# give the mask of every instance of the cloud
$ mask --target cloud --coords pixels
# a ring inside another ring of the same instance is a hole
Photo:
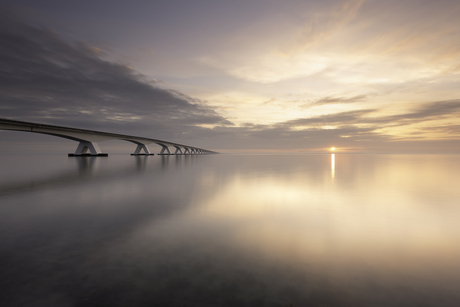
[[[282,31],[251,32],[251,27],[241,36],[246,35],[244,42],[238,45],[238,52],[223,53],[219,56],[209,55],[207,64],[222,70],[231,76],[240,80],[263,84],[272,84],[302,78],[306,80],[305,86],[316,85],[308,89],[314,91],[320,81],[348,87],[353,84],[359,87],[378,84],[389,87],[395,84],[405,84],[429,78],[439,79],[440,75],[448,75],[458,73],[460,37],[460,24],[457,17],[460,10],[459,1],[441,0],[436,2],[428,1],[356,1],[324,1],[315,5],[292,5],[289,13],[279,14],[285,18],[276,21]],[[264,21],[265,26],[271,30],[269,21]],[[265,42],[263,48],[257,45]],[[230,49],[236,46],[225,46]]]
[[[364,2],[364,0],[349,0],[345,1],[339,1],[325,11],[316,12],[312,15],[308,14],[307,20],[295,39],[281,50],[283,54],[290,55],[300,52],[302,52],[324,41],[339,31],[354,19],[357,15],[360,8]]]
[[[276,144],[280,148],[325,148],[331,145],[362,148],[365,144],[384,148],[383,144],[399,141],[434,140],[428,136],[434,133],[438,135],[443,134],[450,140],[460,139],[460,132],[457,119],[460,112],[460,100],[450,100],[448,101],[435,101],[422,104],[396,115],[384,115],[384,109],[371,109],[357,110],[314,116],[281,122],[271,125],[259,125],[249,124],[234,128],[222,127],[215,128],[214,132],[224,138],[230,138],[235,142],[251,148],[273,148],[272,144]],[[392,133],[393,129],[399,129],[409,127],[413,125],[426,125],[413,130],[409,129],[405,132]],[[439,124],[444,120],[448,120],[443,125]],[[444,139],[438,136],[434,139]]]
[[[361,102],[367,99],[367,95],[356,95],[358,96],[348,97],[338,97],[328,96],[320,99],[315,102],[314,101],[314,105],[321,105],[332,104],[343,103],[347,104],[350,103]]]
[[[409,112],[394,115],[369,118],[363,121],[367,123],[390,125],[407,125],[423,121],[440,120],[446,118],[451,118],[455,121],[457,119],[460,111],[460,102],[459,98],[454,100],[442,101],[429,102],[416,107]]]
[[[3,7],[0,19],[0,116],[25,120],[152,137],[188,144],[191,138],[205,142],[196,146],[219,148],[314,148],[332,145],[357,146],[366,142],[384,142],[425,138],[430,134],[445,135],[454,140],[460,139],[458,125],[460,100],[456,99],[457,89],[436,101],[421,103],[407,110],[410,101],[420,101],[419,97],[392,97],[383,94],[384,85],[363,86],[361,79],[373,80],[374,75],[368,73],[368,67],[387,67],[393,76],[412,73],[405,84],[410,87],[413,74],[420,77],[419,71],[413,70],[411,65],[400,65],[397,71],[384,62],[352,54],[347,62],[346,54],[340,57],[341,62],[325,55],[303,54],[287,57],[279,53],[262,54],[257,62],[251,57],[248,65],[233,65],[233,61],[218,60],[238,72],[240,78],[261,83],[268,83],[298,77],[297,84],[282,83],[290,91],[300,89],[306,94],[293,102],[278,100],[279,93],[270,90],[273,84],[256,87],[259,92],[266,92],[267,96],[245,101],[244,97],[235,95],[225,100],[226,107],[242,108],[235,122],[249,121],[238,126],[199,99],[187,95],[179,91],[166,89],[123,63],[109,61],[102,51],[86,43],[70,41],[55,31],[23,17],[15,10]],[[351,21],[356,22],[356,13],[361,7],[361,2],[349,2],[354,4],[341,10],[347,13],[317,33],[336,33],[340,27],[351,27]],[[346,87],[340,87],[339,76],[347,80]],[[423,88],[436,85],[422,80]],[[375,74],[375,78],[386,75],[384,71]],[[352,97],[337,93],[354,93]],[[323,97],[313,102],[310,97]],[[355,89],[350,82],[357,79]],[[301,107],[307,101],[312,101],[308,106]],[[434,95],[426,95],[427,100]],[[367,109],[359,109],[364,105]]]
[[[292,120],[277,124],[276,127],[290,128],[295,127],[316,127],[319,125],[323,126],[360,125],[368,125],[372,131],[374,130],[389,126],[401,126],[430,121],[435,120],[441,120],[446,118],[456,120],[460,112],[460,100],[439,101],[429,102],[415,107],[403,113],[392,115],[380,115],[385,110],[379,109],[371,109],[357,110],[300,119]]]
[[[143,134],[151,137],[179,139],[184,131],[191,131],[199,125],[232,125],[229,121],[199,100],[176,91],[160,88],[126,65],[105,60],[100,50],[81,42],[70,42],[56,32],[48,28],[25,21],[18,10],[3,6],[0,16],[0,82],[0,112],[2,117],[95,129],[117,132]]]
[[[453,116],[453,113],[460,111],[460,99],[455,100],[441,101],[432,102],[422,105],[415,109],[413,113],[406,114],[405,118],[420,119],[430,117],[435,117],[439,118],[441,116]]]
[[[377,111],[373,109],[368,110],[360,110],[350,111],[332,114],[318,116],[314,117],[297,119],[284,122],[276,125],[278,127],[283,127],[288,128],[300,126],[313,126],[321,124],[322,125],[344,124],[361,123],[363,120],[363,116]]]

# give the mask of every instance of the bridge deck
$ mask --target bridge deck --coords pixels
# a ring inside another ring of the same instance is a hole
[[[88,155],[107,155],[100,152],[97,142],[116,139],[128,141],[139,145],[133,155],[139,155],[150,154],[147,144],[154,143],[163,147],[160,154],[171,154],[169,147],[176,147],[175,154],[207,154],[216,152],[192,146],[156,139],[120,134],[68,127],[52,125],[13,120],[0,118],[0,130],[11,130],[47,134],[69,139],[80,142],[75,153],[70,155],[76,156],[85,155],[88,150],[92,153]]]

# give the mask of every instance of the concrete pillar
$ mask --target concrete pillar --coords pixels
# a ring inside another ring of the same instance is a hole
[[[176,155],[182,155],[183,154],[181,148],[178,146],[174,146],[176,149],[177,150],[173,153]]]
[[[137,146],[134,153],[130,155],[154,155],[154,154],[150,152],[147,146],[147,145],[141,143],[137,143],[136,142]],[[141,153],[142,150],[145,153]]]
[[[162,149],[160,153],[158,154],[161,155],[171,155],[171,153],[168,147],[169,146],[167,146],[163,144],[158,144],[163,147],[162,148]],[[163,152],[167,151],[166,152],[166,153]]]
[[[68,156],[108,156],[108,154],[106,153],[102,153],[97,143],[96,142],[84,141],[80,141],[78,146],[74,154],[68,154]]]

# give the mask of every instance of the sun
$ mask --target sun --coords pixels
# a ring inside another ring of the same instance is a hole
[[[331,151],[335,151],[336,148],[335,147],[331,147],[330,149]]]

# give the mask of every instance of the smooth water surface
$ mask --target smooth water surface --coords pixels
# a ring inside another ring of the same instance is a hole
[[[255,155],[147,156],[112,155],[106,158],[72,158],[56,155],[36,155],[0,156],[0,306],[324,306],[460,306],[460,156],[449,155]]]

